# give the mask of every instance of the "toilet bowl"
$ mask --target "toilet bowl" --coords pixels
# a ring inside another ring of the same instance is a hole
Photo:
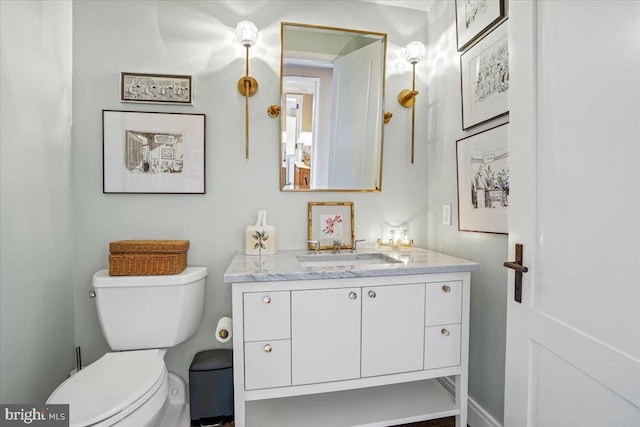
[[[194,334],[202,319],[205,279],[208,270],[203,267],[189,267],[179,275],[153,276],[109,276],[105,269],[94,274],[93,283],[99,320],[106,339],[114,352],[107,353],[99,359],[70,377],[57,387],[47,400],[47,404],[69,404],[69,427],[105,427],[109,426],[128,427],[189,427],[188,405],[184,401],[185,389],[184,381],[175,374],[168,372],[164,360],[167,349],[184,341]]]

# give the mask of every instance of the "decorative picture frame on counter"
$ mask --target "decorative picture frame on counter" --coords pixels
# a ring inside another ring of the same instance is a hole
[[[504,0],[456,0],[456,24],[457,50],[462,51],[468,47],[497,22],[504,18],[505,14],[505,7]]]
[[[122,72],[120,82],[120,102],[160,103],[192,105],[192,77],[188,75],[148,74],[138,73]]]
[[[103,134],[103,193],[152,193],[175,194],[205,194],[205,114],[167,113],[134,111],[102,110]]]
[[[343,242],[342,249],[351,249],[355,237],[354,214],[354,204],[351,202],[308,202],[308,240],[313,241],[319,241],[319,249],[332,249],[334,241],[338,240]],[[310,250],[315,249],[314,245],[310,244],[308,246]]]
[[[509,179],[508,146],[508,122],[484,131],[459,140],[456,147],[457,161],[458,209],[458,230],[463,231],[468,231],[501,234],[508,234]]]
[[[508,52],[508,27],[505,20],[476,44],[460,56],[462,109],[462,129],[466,130],[500,116],[508,114],[509,63]]]

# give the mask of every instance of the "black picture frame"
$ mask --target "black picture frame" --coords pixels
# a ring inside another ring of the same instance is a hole
[[[102,110],[103,146],[103,193],[188,194],[205,194],[206,190],[205,148],[206,122],[206,114],[171,113],[138,111]]]
[[[464,50],[469,47],[492,27],[505,17],[505,0],[456,0],[455,4],[456,14],[456,32],[457,48],[459,52]]]

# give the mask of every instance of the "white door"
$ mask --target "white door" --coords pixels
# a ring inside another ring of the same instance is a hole
[[[378,174],[377,155],[381,141],[381,127],[372,125],[381,117],[382,78],[383,74],[382,63],[382,41],[378,41],[333,61],[332,113],[330,143],[329,187],[343,189],[375,188]]]
[[[509,224],[510,257],[514,256],[514,244],[523,243],[524,263],[530,270],[523,275],[522,303],[514,302],[514,272],[510,270],[508,283],[505,427],[522,426],[640,427],[640,174],[640,1],[575,1],[510,1],[509,35],[510,39],[511,86],[509,90],[511,197]]]
[[[423,362],[425,303],[425,283],[389,286],[367,287],[362,289],[362,359],[361,374],[365,377],[423,370]]]
[[[361,288],[344,288],[339,289],[305,290],[291,292],[291,368],[293,385],[308,384],[359,378],[360,372]]]

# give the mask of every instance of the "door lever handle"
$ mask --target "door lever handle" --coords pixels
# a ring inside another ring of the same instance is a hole
[[[524,273],[528,272],[528,267],[524,266],[521,265],[516,262],[504,262],[504,266],[508,268],[510,268],[516,271],[517,272]]]
[[[521,303],[522,299],[522,274],[528,272],[528,267],[522,265],[523,261],[523,244],[515,244],[515,261],[511,262],[504,262],[503,265],[508,268],[515,270],[514,285],[515,286],[514,299],[516,302]]]

